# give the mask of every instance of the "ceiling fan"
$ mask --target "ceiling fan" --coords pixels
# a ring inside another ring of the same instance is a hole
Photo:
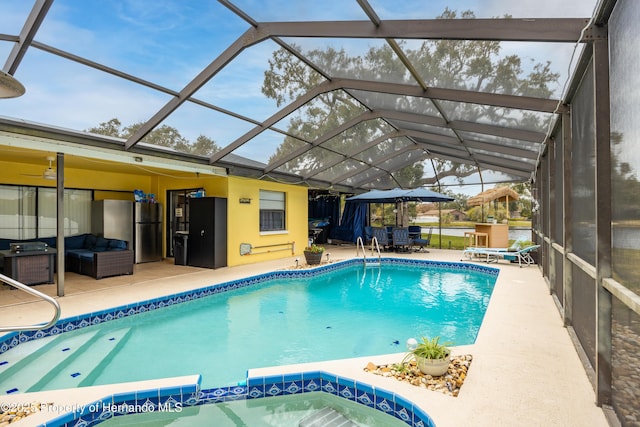
[[[57,176],[56,171],[52,166],[52,162],[55,161],[55,157],[51,156],[47,156],[46,159],[48,160],[49,164],[48,168],[43,172],[43,178],[49,180],[55,180]]]
[[[40,178],[48,180],[55,180],[57,177],[56,169],[53,166],[53,162],[57,159],[53,156],[47,156],[46,159],[49,162],[47,167],[42,174],[22,174],[23,176],[27,176]]]

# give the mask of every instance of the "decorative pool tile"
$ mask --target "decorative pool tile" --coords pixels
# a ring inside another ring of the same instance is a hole
[[[295,394],[304,392],[303,382],[303,378],[302,373],[298,373],[294,374],[285,374],[283,377],[283,384],[284,394]]]
[[[249,389],[247,398],[251,399],[255,399],[265,397],[264,388],[262,387],[250,387]]]
[[[356,397],[356,401],[366,406],[374,407],[375,403],[374,399],[375,393],[374,387],[362,382],[356,381],[355,383]]]
[[[270,384],[270,387],[266,388],[265,389],[265,393],[270,396],[277,396],[283,394],[284,390],[281,383],[279,384]]]
[[[338,394],[342,397],[348,400],[356,400],[356,396],[355,381],[350,379],[338,377]]]

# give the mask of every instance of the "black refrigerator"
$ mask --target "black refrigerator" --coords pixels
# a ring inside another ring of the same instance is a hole
[[[191,266],[210,268],[218,268],[227,266],[227,199],[215,197],[189,198],[189,233],[187,241],[188,248],[187,253],[187,263]]]

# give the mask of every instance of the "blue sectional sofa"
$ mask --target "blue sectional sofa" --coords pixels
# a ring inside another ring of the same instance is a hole
[[[110,239],[87,233],[78,235],[65,237],[65,271],[86,275],[99,279],[111,276],[133,274],[134,252],[127,248],[127,242],[117,239]],[[44,242],[51,248],[56,248],[56,241],[55,237],[28,240],[0,239],[0,250],[8,250],[11,243],[33,241]]]

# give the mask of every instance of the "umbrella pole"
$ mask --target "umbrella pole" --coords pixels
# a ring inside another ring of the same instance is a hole
[[[439,249],[442,249],[442,204],[440,201],[438,204],[439,216],[438,214],[439,220]]]

